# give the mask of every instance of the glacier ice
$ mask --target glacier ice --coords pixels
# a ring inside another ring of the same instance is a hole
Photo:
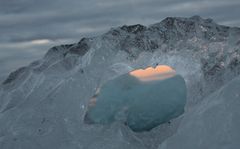
[[[184,80],[180,75],[176,75],[172,73],[164,73],[151,76],[145,76],[139,79],[135,76],[132,76],[131,73],[127,73],[109,81],[100,88],[99,89],[97,94],[90,100],[90,104],[87,112],[85,118],[85,123],[93,123],[108,124],[113,122],[117,120],[122,121],[134,131],[139,132],[148,131],[157,126],[163,123],[165,123],[176,117],[180,115],[184,112],[184,108],[186,101],[186,86]],[[158,66],[159,68],[162,66]]]
[[[113,149],[126,148],[130,149],[134,148],[139,149],[155,149],[168,138],[175,135],[177,131],[187,123],[183,121],[186,113],[189,121],[192,119],[195,112],[190,112],[206,101],[206,97],[240,74],[240,47],[240,28],[236,27],[229,27],[216,24],[213,20],[199,18],[201,17],[181,18],[168,17],[159,23],[154,24],[145,28],[137,25],[114,28],[108,32],[100,36],[84,39],[79,43],[68,45],[64,45],[51,48],[43,58],[30,64],[19,71],[12,73],[4,84],[0,85],[0,149],[19,148],[50,149],[55,148],[84,149],[88,148],[93,149],[109,148]],[[187,98],[185,112],[182,116],[171,121],[171,124],[163,124],[147,132],[135,133],[120,123],[115,122],[111,125],[88,125],[83,123],[84,118],[89,100],[95,93],[98,88],[110,80],[128,72],[140,68],[152,67],[162,64],[170,66],[183,77],[186,82],[187,90]],[[239,130],[235,123],[220,123],[221,118],[229,118],[218,116],[218,126],[229,124],[230,129],[229,133],[221,133],[222,137],[232,138],[231,142],[237,144],[239,137],[233,133],[236,137],[230,135],[233,131],[238,132]],[[221,138],[219,140],[209,139],[212,146],[225,143]],[[233,107],[239,104],[234,100],[229,103],[229,114],[232,108],[237,113],[238,111]],[[215,106],[209,107],[206,105],[201,108],[210,111],[222,107]],[[211,136],[211,132],[208,128],[205,135]],[[169,143],[163,143],[167,148]],[[239,89],[236,85],[234,90]],[[197,140],[192,137],[193,142]],[[238,119],[239,115],[235,115]]]
[[[176,134],[165,141],[158,149],[174,149],[181,148],[192,149],[190,148],[199,149],[207,148],[214,149],[238,149],[240,145],[239,139],[240,137],[240,112],[239,108],[240,104],[240,76],[239,76],[227,84],[217,91],[210,95],[200,103],[197,107],[190,111],[185,114],[180,126]]]

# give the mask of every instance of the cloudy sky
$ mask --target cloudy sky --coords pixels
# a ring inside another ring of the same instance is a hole
[[[106,31],[112,27],[116,27],[126,24],[134,24],[139,23],[147,25],[159,22],[166,17],[171,16],[178,16],[187,17],[195,15],[199,15],[204,18],[211,18],[220,24],[234,26],[240,26],[240,0],[0,0],[0,80],[10,72],[21,66],[26,65],[32,61],[41,58],[48,49],[54,45],[77,42],[84,36],[93,36],[98,35]]]

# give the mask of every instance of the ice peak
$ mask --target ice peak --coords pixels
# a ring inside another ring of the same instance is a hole
[[[130,26],[125,25],[121,27],[120,28],[125,31],[129,33],[133,33],[136,34],[136,33],[145,31],[147,28],[147,27],[140,24],[135,24],[137,25],[128,25]]]
[[[84,55],[89,49],[90,47],[90,43],[89,45],[90,39],[88,38],[82,38],[78,43],[70,48],[69,51],[72,53],[80,55]]]
[[[227,41],[229,37],[232,30],[237,31],[236,34],[239,32],[240,28],[232,28],[225,26],[216,24],[212,19],[205,19],[196,15],[188,18],[180,17],[168,17],[164,19],[160,22],[149,26],[148,27],[140,24],[130,25],[124,25],[120,27],[113,28],[108,32],[99,37],[103,41],[107,41],[115,49],[123,50],[129,54],[129,57],[137,58],[139,54],[143,51],[153,52],[162,46],[162,44],[173,45],[178,41],[191,39],[195,37],[202,40],[211,42],[222,41]],[[41,70],[57,61],[62,60],[68,57],[67,54],[72,54],[77,57],[85,55],[92,46],[96,44],[95,36],[94,38],[82,38],[78,43],[62,45],[53,47],[47,52],[42,61],[45,62],[41,69]],[[3,84],[7,84],[12,81],[8,80],[14,80],[16,74],[19,74],[19,70],[14,73]],[[237,40],[236,43],[240,43]]]

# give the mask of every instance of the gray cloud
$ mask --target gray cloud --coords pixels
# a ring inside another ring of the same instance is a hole
[[[123,0],[119,1],[115,0],[56,0],[52,1],[48,0],[0,0],[0,65],[1,66],[0,73],[4,74],[30,62],[34,59],[39,59],[47,49],[54,45],[60,44],[62,41],[69,42],[77,42],[84,36],[94,36],[105,32],[112,27],[120,26],[124,24],[134,24],[139,23],[147,25],[159,22],[166,17],[171,16],[178,16],[187,17],[197,15],[208,18],[212,18],[218,23],[234,26],[240,26],[240,19],[238,14],[240,14],[240,0],[153,0]],[[34,40],[40,40],[42,39],[48,40],[51,42],[38,44],[30,41]],[[12,61],[16,61],[15,65]]]

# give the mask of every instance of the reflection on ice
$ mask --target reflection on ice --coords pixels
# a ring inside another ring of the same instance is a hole
[[[143,70],[136,70],[109,81],[99,89],[97,94],[93,96],[89,103],[88,110],[85,116],[85,123],[92,124],[96,123],[101,124],[109,124],[115,121],[122,121],[127,125],[134,131],[138,132],[151,130],[151,129],[176,117],[182,114],[184,110],[184,106],[186,101],[186,88],[184,79],[174,71],[171,67],[165,66],[158,66],[155,68],[150,67]]]
[[[160,65],[155,68],[151,67],[149,67],[145,69],[141,69],[135,70],[131,72],[130,71],[130,75],[131,75],[137,78],[142,81],[160,80],[161,80],[172,77],[177,74],[176,73],[175,70],[174,71],[171,67],[164,65]]]

